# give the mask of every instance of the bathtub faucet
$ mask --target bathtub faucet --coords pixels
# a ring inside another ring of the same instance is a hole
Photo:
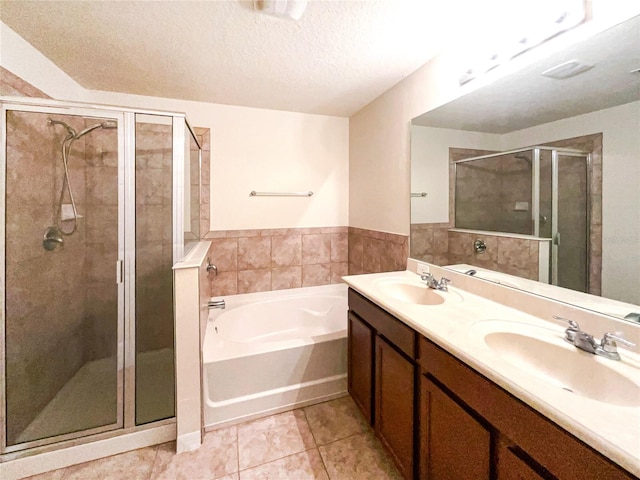
[[[207,305],[209,309],[225,309],[226,305],[225,304],[225,300],[223,299],[221,300],[212,300],[208,301]]]

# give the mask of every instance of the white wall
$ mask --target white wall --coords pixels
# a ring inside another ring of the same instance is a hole
[[[0,65],[31,84],[53,98],[67,98],[72,97],[77,101],[84,101],[87,91],[42,54],[6,25],[0,21]]]
[[[4,24],[0,24],[2,42],[0,64],[55,99],[186,113],[191,125],[211,129],[211,230],[343,226],[348,225],[348,146],[349,118],[296,113],[91,90],[84,89]],[[314,197],[286,198],[249,198],[250,190],[267,191],[275,190],[314,191]]]
[[[602,272],[602,296],[640,305],[640,220],[640,101],[628,104],[562,120],[510,133],[503,136],[503,149],[506,150],[579,136],[603,132],[603,168],[602,185],[603,243]]]
[[[219,112],[212,139],[212,222],[215,229],[234,229],[341,226],[348,226],[348,119],[344,118],[234,107],[225,107]],[[314,192],[313,197],[249,197],[252,190],[266,192]]]
[[[501,135],[412,125],[411,130],[411,192],[427,192],[427,197],[411,197],[411,223],[445,223],[449,221],[449,147],[501,151]]]

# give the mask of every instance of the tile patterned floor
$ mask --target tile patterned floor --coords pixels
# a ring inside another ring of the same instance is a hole
[[[175,454],[175,443],[170,443],[145,448],[32,477],[31,480],[251,480],[401,480],[400,475],[349,396],[338,399],[206,433],[202,447],[194,452]]]

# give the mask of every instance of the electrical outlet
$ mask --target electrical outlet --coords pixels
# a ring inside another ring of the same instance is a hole
[[[421,263],[418,263],[416,271],[418,275],[424,275],[428,273],[429,273],[430,269],[429,266]]]

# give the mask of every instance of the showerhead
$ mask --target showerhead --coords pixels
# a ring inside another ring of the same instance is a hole
[[[531,160],[525,155],[521,154],[517,154],[513,156],[516,159],[523,160],[529,164],[530,166],[531,164]]]
[[[65,122],[49,118],[47,123],[50,125],[61,125],[67,130],[69,138],[73,141],[77,140],[86,134],[98,128],[109,129],[117,129],[117,121],[112,119],[107,119],[86,128],[78,133],[70,126]]]
[[[57,226],[53,226],[47,228],[44,234],[43,239],[43,247],[48,251],[54,251],[59,247],[63,247],[64,241],[62,232]]]

